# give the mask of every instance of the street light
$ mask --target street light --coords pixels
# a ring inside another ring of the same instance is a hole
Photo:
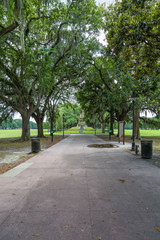
[[[96,134],[96,120],[95,122],[95,136]]]
[[[134,90],[132,94],[133,95],[131,95],[133,107],[133,120],[132,135],[132,147],[131,151],[135,151],[135,102],[136,94]]]
[[[63,115],[63,139],[64,137],[64,117],[65,115],[63,113],[62,117]]]

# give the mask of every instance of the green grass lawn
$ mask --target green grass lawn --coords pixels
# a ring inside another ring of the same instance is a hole
[[[64,131],[64,134],[79,134],[80,132],[79,127],[71,127],[73,128]],[[83,131],[84,134],[94,134],[95,132],[95,130],[94,129],[90,127],[86,127]],[[63,134],[63,131],[59,131],[55,134]],[[97,130],[96,132],[98,133],[99,132],[100,134],[101,130]]]
[[[140,130],[140,133],[141,137],[160,137],[160,130]],[[127,136],[131,136],[132,134],[132,130],[125,130],[125,135]]]
[[[0,130],[0,138],[17,138],[21,137],[22,131],[21,129],[8,129],[6,130]],[[33,136],[36,136],[37,134],[37,129],[31,129],[30,133],[32,137]]]
[[[20,129],[8,129],[6,130],[0,130],[0,138],[16,138],[21,137],[22,130]],[[160,130],[140,130],[141,137],[160,137]],[[79,128],[75,127],[64,131],[64,134],[79,134]],[[94,134],[95,132],[95,130],[92,128],[86,128],[83,132],[86,134]],[[31,129],[31,136],[37,136],[37,130],[35,129]],[[127,136],[131,136],[132,134],[132,130],[125,130],[125,135]],[[44,135],[50,135],[49,131],[46,129],[44,129]],[[56,135],[61,134],[59,135],[63,134],[63,131],[59,131],[55,133]],[[102,133],[101,132],[101,130],[97,129],[96,132],[96,134]],[[115,129],[115,132],[117,132],[117,129]]]

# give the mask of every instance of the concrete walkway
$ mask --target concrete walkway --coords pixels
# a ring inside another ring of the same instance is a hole
[[[75,135],[63,140],[59,143],[35,156],[23,164],[7,173],[0,176],[0,240],[101,240],[160,240],[160,214],[160,169],[154,166],[138,157],[126,152],[121,148],[100,149],[94,148],[88,148],[87,145],[97,143],[107,143],[102,140],[92,135]]]

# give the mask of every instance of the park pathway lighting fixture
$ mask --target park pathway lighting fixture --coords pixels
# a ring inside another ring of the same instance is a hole
[[[64,137],[64,117],[65,115],[63,113],[62,117],[63,115],[63,139]]]
[[[134,90],[131,96],[133,108],[133,120],[132,135],[132,146],[131,151],[135,151],[135,104],[136,94]]]
[[[95,122],[95,136],[96,134],[96,120]]]

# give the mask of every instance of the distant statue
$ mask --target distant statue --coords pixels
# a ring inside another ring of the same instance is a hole
[[[79,131],[80,129],[79,133],[82,134],[83,134],[83,130],[84,130],[83,126],[80,126]]]
[[[80,114],[80,119],[83,120],[84,116],[84,111],[82,110]]]
[[[85,122],[83,119],[84,119],[84,112],[85,111],[81,110],[80,117],[78,122],[78,126],[81,134],[82,132],[83,134],[83,131],[85,128],[86,123]]]

